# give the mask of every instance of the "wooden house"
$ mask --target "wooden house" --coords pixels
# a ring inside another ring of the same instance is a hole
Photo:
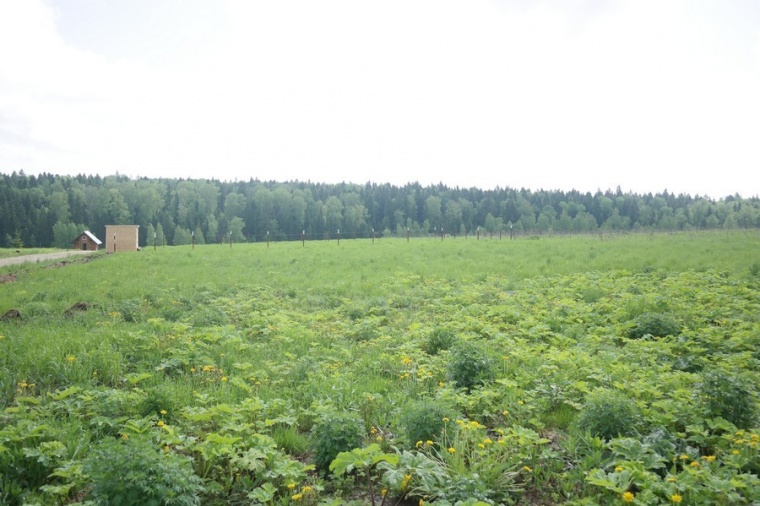
[[[97,251],[102,242],[89,231],[85,231],[75,238],[72,242],[72,248],[74,249],[86,251]]]
[[[106,225],[106,251],[110,253],[128,251],[139,251],[138,234],[139,225]]]

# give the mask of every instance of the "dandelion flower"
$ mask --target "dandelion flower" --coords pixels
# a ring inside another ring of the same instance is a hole
[[[452,447],[451,447],[447,450],[450,454],[454,454],[456,451],[456,449]]]
[[[625,469],[621,466],[617,466],[615,469],[615,472],[618,473],[622,472]]]
[[[287,487],[289,490],[293,490],[295,488],[296,484],[291,482],[292,483],[288,483]]]
[[[709,462],[712,462],[717,458],[713,455],[708,455],[706,456],[702,456],[701,458]]]
[[[163,421],[159,420],[157,423],[158,428],[159,427],[163,427],[165,425]]]
[[[700,467],[700,463],[696,461],[694,461],[690,463],[690,465],[691,467],[696,468]]]
[[[673,503],[681,503],[683,499],[682,496],[676,493],[677,494],[673,494],[670,498]]]
[[[533,470],[528,466],[527,465],[522,468],[527,472],[531,472]]]
[[[160,409],[160,414],[162,415],[166,415],[167,413],[167,411],[163,409],[161,411]]]
[[[292,500],[296,501],[300,500],[303,496],[303,494],[302,493],[298,493],[291,496],[291,497]]]
[[[302,493],[305,494],[309,493],[312,489],[312,487],[308,486],[304,486],[302,489]]]
[[[635,497],[633,493],[627,491],[622,494],[622,498],[623,502],[630,503],[634,502]]]

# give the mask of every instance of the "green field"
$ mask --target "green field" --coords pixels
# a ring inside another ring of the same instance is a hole
[[[760,499],[758,439],[758,385],[760,381],[760,236],[757,232],[736,232],[523,238],[515,241],[480,238],[350,240],[171,247],[2,268],[14,281],[0,284],[0,378],[0,504],[183,504],[621,504],[756,504]]]

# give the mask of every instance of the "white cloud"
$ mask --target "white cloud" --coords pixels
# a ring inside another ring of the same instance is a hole
[[[35,0],[13,0],[0,7],[0,45],[19,49],[0,53],[0,132],[12,130],[6,139],[28,138],[0,154],[0,170],[115,173],[192,177],[292,179],[442,183],[465,186],[596,190],[619,186],[639,192],[667,190],[717,196],[760,193],[758,134],[760,71],[756,31],[745,51],[726,26],[688,2],[552,2],[488,1],[282,2],[227,1],[225,23],[216,30],[189,29],[189,13],[181,17],[188,44],[176,44],[168,57],[141,56],[136,49],[119,58],[66,42],[55,30],[61,16]]]

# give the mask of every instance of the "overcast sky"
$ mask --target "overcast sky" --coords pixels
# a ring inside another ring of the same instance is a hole
[[[738,193],[745,197],[760,195],[760,3],[756,0],[466,0],[319,0],[0,0],[0,173],[121,174],[132,176],[328,182],[423,183],[465,187],[595,191],[620,188],[638,193],[668,191],[719,198]]]

